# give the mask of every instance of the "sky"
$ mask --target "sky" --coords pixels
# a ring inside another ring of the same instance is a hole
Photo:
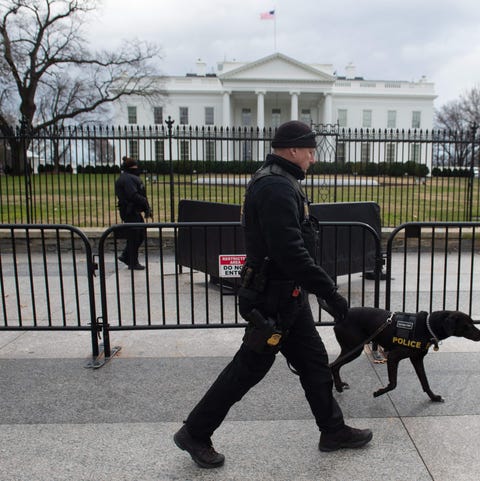
[[[87,36],[93,47],[115,49],[122,39],[137,39],[157,43],[163,50],[158,72],[165,75],[184,75],[195,71],[198,58],[207,64],[207,72],[215,72],[217,63],[226,60],[244,62],[254,61],[278,52],[305,63],[332,64],[338,75],[345,75],[345,66],[352,62],[356,68],[356,75],[373,80],[394,80],[417,81],[423,76],[435,83],[436,108],[458,98],[474,86],[480,86],[480,4],[473,0],[297,0],[103,0],[95,14],[88,17]],[[260,20],[260,13],[275,10],[275,20]]]

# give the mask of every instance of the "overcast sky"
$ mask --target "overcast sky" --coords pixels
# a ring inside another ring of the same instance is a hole
[[[480,87],[480,5],[478,0],[275,0],[103,0],[103,5],[90,21],[89,35],[97,45],[112,48],[122,39],[133,38],[155,42],[162,47],[163,57],[160,66],[161,73],[167,75],[182,75],[194,71],[197,58],[207,62],[207,72],[214,71],[218,62],[223,60],[254,61],[277,51],[305,63],[332,63],[338,75],[345,75],[345,65],[351,62],[355,65],[357,75],[371,80],[418,80],[423,75],[434,82],[438,98],[434,104],[437,108],[476,85]],[[275,9],[275,20],[260,20],[260,13]]]

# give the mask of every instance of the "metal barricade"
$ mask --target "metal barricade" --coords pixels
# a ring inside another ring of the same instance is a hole
[[[99,331],[96,318],[94,286],[94,267],[91,245],[85,234],[75,227],[67,225],[17,224],[0,224],[0,331],[14,330],[59,331],[91,331],[92,356],[95,360],[99,355],[98,335]]]
[[[386,263],[385,309],[392,310],[415,312],[422,310],[430,312],[437,310],[460,310],[468,314],[473,318],[480,319],[480,223],[465,222],[423,223],[406,223],[393,230],[387,242]]]
[[[98,243],[101,309],[101,322],[103,329],[105,357],[112,355],[110,344],[110,331],[128,330],[242,327],[246,324],[238,315],[236,290],[238,281],[239,259],[244,254],[243,237],[239,222],[186,222],[182,223],[133,223],[112,226],[104,232]],[[320,263],[328,258],[330,275],[335,278],[343,294],[357,305],[379,305],[379,283],[382,261],[379,235],[372,227],[362,223],[345,223],[321,222],[320,229],[321,247],[318,254]],[[145,229],[146,239],[141,252],[140,264],[145,265],[145,270],[130,270],[118,259],[129,230]],[[226,256],[233,261],[233,269],[237,271],[237,276],[222,271],[220,256]],[[374,282],[369,282],[364,275],[369,270],[374,272]],[[323,320],[320,313],[318,323],[324,325],[333,324]],[[350,267],[355,264],[355,273]]]

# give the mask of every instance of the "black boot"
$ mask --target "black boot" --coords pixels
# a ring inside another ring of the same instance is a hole
[[[345,425],[340,430],[332,432],[323,432],[320,438],[319,447],[320,451],[326,452],[335,451],[342,448],[359,448],[364,446],[372,439],[373,435],[371,429],[357,429]]]
[[[119,261],[127,265],[128,265],[128,260],[126,256],[122,253],[118,258]]]
[[[185,424],[174,436],[174,442],[179,448],[188,452],[197,465],[203,468],[214,468],[222,466],[224,463],[225,459],[224,455],[216,452],[212,445],[210,440],[206,441],[193,438],[188,431]]]
[[[144,270],[145,268],[145,266],[140,264],[138,261],[134,264],[129,266],[128,268],[131,270]]]

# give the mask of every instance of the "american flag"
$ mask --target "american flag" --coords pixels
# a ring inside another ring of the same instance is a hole
[[[260,15],[260,19],[263,20],[267,20],[276,18],[275,17],[275,10],[271,10],[271,11],[261,13]]]

